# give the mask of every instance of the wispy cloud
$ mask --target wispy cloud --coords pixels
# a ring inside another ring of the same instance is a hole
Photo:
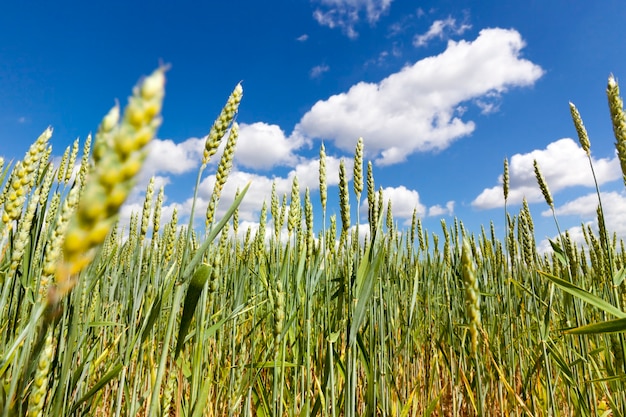
[[[329,66],[325,64],[321,64],[316,66],[311,69],[309,74],[311,78],[319,78],[321,75],[330,70]]]
[[[308,34],[302,34],[302,35],[296,38],[296,40],[300,42],[304,42],[308,40],[309,36]]]
[[[471,25],[464,22],[458,24],[455,18],[449,17],[443,20],[437,20],[432,23],[429,29],[426,33],[414,36],[413,45],[419,47],[427,45],[429,41],[435,38],[444,39],[448,38],[451,35],[461,35],[467,30],[471,29]]]
[[[361,20],[361,16],[364,12],[366,20],[372,25],[380,19],[381,15],[388,10],[393,0],[311,0],[320,5],[314,12],[313,16],[318,23],[329,28],[340,28],[349,38],[355,38],[359,35],[354,26]]]

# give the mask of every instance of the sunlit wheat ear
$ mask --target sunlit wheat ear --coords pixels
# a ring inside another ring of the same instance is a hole
[[[259,227],[257,231],[256,240],[255,245],[256,243],[256,250],[258,256],[262,256],[264,249],[266,228],[267,216],[267,205],[265,201],[263,201],[262,209],[261,210],[259,220]]]
[[[39,202],[39,190],[37,189],[30,197],[28,206],[24,214],[19,221],[17,229],[17,237],[14,241],[13,245],[12,256],[10,267],[10,275],[12,276],[17,270],[24,254],[26,246],[30,240],[31,231],[31,227],[36,208]]]
[[[94,255],[93,250],[104,241],[116,219],[119,210],[134,185],[134,178],[141,168],[146,155],[144,148],[154,136],[161,122],[160,115],[164,93],[165,75],[165,68],[159,68],[134,89],[120,123],[114,110],[105,116],[98,132],[98,137],[103,143],[96,143],[94,150],[95,167],[87,177],[77,210],[70,223],[63,245],[64,260],[58,264],[56,273],[60,296],[70,291],[75,283],[73,277],[88,265]]]
[[[354,192],[358,200],[360,200],[360,197],[363,190],[363,138],[360,137],[358,140],[355,151],[353,173],[353,186]]]
[[[49,195],[52,184],[54,180],[54,171],[51,163],[48,164],[48,169],[44,178],[41,186],[41,190],[39,194],[39,205],[44,206],[48,200]]]
[[[29,181],[28,186],[33,187],[35,180],[35,175],[32,175],[38,167],[39,169],[39,164],[42,160],[46,161],[49,155],[48,142],[52,135],[52,128],[47,128],[30,147],[24,158],[22,166],[26,170]]]
[[[79,169],[78,176],[78,180],[81,185],[85,183],[85,178],[90,168],[90,163],[89,158],[92,138],[91,135],[88,135],[83,146],[83,152]]]
[[[608,79],[607,93],[614,134],[616,140],[615,144],[620,162],[624,182],[626,186],[626,115],[624,114],[623,101],[619,94],[619,86],[612,74]]]
[[[334,214],[330,216],[330,225],[328,233],[326,240],[330,244],[326,247],[329,247],[330,249],[331,254],[334,255],[335,254],[337,231],[336,219],[336,215]]]
[[[289,207],[288,220],[287,227],[290,235],[293,231],[298,231],[300,227],[301,215],[301,208],[299,190],[299,185],[297,177],[294,177],[292,184],[291,199]]]
[[[423,228],[422,224],[421,219],[418,218],[417,223],[417,233],[419,244],[420,250],[424,252],[427,249],[424,234]]]
[[[276,184],[275,179],[272,183],[271,198],[270,210],[274,227],[274,237],[277,242],[279,237],[280,231],[281,223],[279,219],[280,214],[280,210],[279,201],[276,189]]]
[[[239,226],[239,207],[237,206],[233,213],[232,221],[233,225],[233,231],[235,238],[237,237]],[[235,193],[234,200],[235,198],[236,201],[240,194],[240,188],[238,187]]]
[[[68,161],[71,148],[69,145],[65,150],[59,165],[57,177],[57,181],[60,183],[64,181],[65,176],[68,169]]]
[[[235,121],[231,128],[224,152],[218,165],[216,174],[215,183],[209,204],[207,208],[206,219],[206,225],[207,231],[213,222],[217,206],[223,189],[233,165],[233,161],[239,132],[239,126]]]
[[[45,155],[48,141],[52,134],[52,129],[48,127],[30,147],[25,156],[22,162],[17,162],[12,172],[11,180],[7,184],[7,192],[4,203],[4,211],[2,215],[2,221],[5,225],[19,218],[22,211],[26,196],[34,183],[34,173],[37,168],[40,161]]]
[[[326,210],[327,198],[327,184],[326,161],[326,156],[324,144],[322,143],[320,150],[319,174],[320,196],[321,203],[323,212]]]
[[[586,129],[584,125],[581,117],[575,105],[571,102],[569,102],[570,111],[577,133],[581,147],[585,151],[588,156],[590,156],[590,141]]]
[[[518,220],[518,235],[521,240],[521,242],[524,258],[527,265],[534,265],[535,251],[534,228],[532,218],[527,201],[524,197]]]
[[[154,177],[151,177],[148,185],[146,191],[146,193],[142,209],[141,223],[140,232],[140,241],[143,241],[147,233],[148,225],[152,207],[152,201],[154,193]]]
[[[152,235],[153,239],[158,235],[160,227],[160,223],[162,207],[163,202],[164,198],[164,190],[162,186],[159,191],[155,205],[153,217],[153,230]]]
[[[76,139],[73,144],[71,152],[68,160],[67,167],[65,170],[65,176],[63,180],[65,184],[68,184],[71,178],[78,153],[79,149],[79,139]]]
[[[278,222],[278,228],[279,234],[282,229],[283,228],[286,217],[287,207],[288,207],[287,202],[287,195],[283,194],[282,200],[280,208],[280,212],[277,220]]]
[[[278,342],[282,333],[284,324],[285,316],[285,294],[283,290],[283,285],[281,279],[277,278],[274,283],[274,335]],[[277,350],[279,348],[279,344],[277,342],[275,345]]]
[[[41,298],[49,288],[50,280],[54,275],[58,264],[61,258],[61,253],[64,239],[70,221],[79,201],[79,188],[75,187],[70,190],[68,195],[65,199],[58,219],[56,225],[49,242],[46,246],[44,255],[42,276],[41,277],[39,287],[39,294]],[[51,203],[51,209],[49,214],[51,223],[59,203],[59,194],[55,194]]]
[[[209,162],[211,157],[216,153],[222,138],[225,134],[230,126],[238,110],[239,105],[243,95],[243,89],[241,84],[239,82],[229,97],[219,116],[215,121],[210,130],[205,143],[205,148],[203,154],[202,164],[205,165]]]
[[[27,417],[38,417],[43,415],[42,413],[48,393],[49,377],[50,368],[54,357],[54,342],[52,330],[48,330],[43,350],[39,357],[33,383],[30,387],[30,394],[28,398],[28,406]]]
[[[537,182],[543,195],[546,202],[550,208],[554,209],[553,199],[549,190],[545,179],[539,167],[538,162],[534,159],[533,164],[534,170]]]
[[[476,278],[474,265],[471,254],[471,248],[468,240],[464,237],[463,242],[461,263],[462,265],[462,273],[465,291],[466,303],[471,340],[471,350],[473,355],[476,355],[478,351],[478,331],[481,324],[480,305],[480,298],[478,283]]]
[[[163,241],[164,246],[163,261],[167,265],[173,257],[176,241],[176,231],[178,220],[177,209],[174,207],[171,220],[164,228],[163,236],[164,242]]]

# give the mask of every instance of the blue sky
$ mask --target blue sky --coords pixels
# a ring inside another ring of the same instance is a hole
[[[242,207],[241,218],[253,227],[274,179],[280,193],[289,193],[293,176],[297,175],[302,189],[308,186],[317,203],[317,156],[323,139],[330,160],[329,214],[338,213],[336,173],[340,157],[350,162],[359,135],[365,139],[366,159],[373,161],[377,188],[382,186],[401,227],[416,207],[429,231],[439,233],[442,217],[450,224],[456,216],[474,233],[493,219],[500,234],[504,229],[501,178],[504,156],[511,164],[510,212],[517,212],[523,195],[529,201],[539,241],[557,234],[533,175],[532,161],[537,158],[553,194],[560,224],[580,237],[580,223],[594,222],[597,201],[587,160],[577,141],[567,102],[576,103],[590,135],[594,163],[602,189],[609,228],[626,238],[626,195],[615,153],[605,91],[608,74],[626,79],[626,2],[614,0],[592,3],[580,0],[508,2],[500,1],[319,0],[134,2],[113,0],[106,2],[6,2],[0,12],[0,156],[18,159],[49,124],[54,128],[52,143],[57,157],[78,137],[84,140],[118,98],[123,105],[135,82],[163,62],[169,64],[163,120],[138,186],[141,190],[153,174],[167,195],[164,217],[176,206],[183,217],[187,213],[205,136],[233,87],[241,80],[245,91],[238,118],[241,131],[234,167],[220,207],[225,210],[237,187],[252,179],[252,189]],[[214,180],[209,169],[200,188],[200,201],[207,201]],[[125,216],[141,207],[141,192],[136,192],[123,210]],[[352,195],[353,219],[358,208]]]

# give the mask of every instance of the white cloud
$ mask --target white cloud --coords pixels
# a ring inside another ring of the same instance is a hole
[[[346,35],[351,38],[356,38],[358,35],[354,27],[359,21],[363,12],[365,12],[365,17],[370,24],[373,24],[379,20],[380,16],[388,10],[393,0],[316,0],[325,10],[319,8],[315,10],[313,16],[319,24],[331,28],[341,28]]]
[[[190,138],[181,143],[176,143],[169,139],[153,139],[148,146],[148,155],[144,164],[143,170],[149,176],[157,173],[183,174],[199,167],[201,162],[205,139],[194,138]]]
[[[386,165],[401,162],[413,152],[446,149],[454,140],[474,132],[475,126],[473,121],[463,121],[455,109],[465,102],[507,91],[511,87],[530,86],[544,73],[540,67],[519,56],[524,43],[518,31],[501,29],[486,29],[481,31],[477,39],[473,41],[449,41],[447,49],[439,55],[424,59],[393,74],[378,83],[361,82],[351,87],[348,92],[334,95],[327,99],[318,101],[303,117],[295,130],[306,137],[331,139],[341,149],[352,150],[355,138],[363,136],[368,154],[379,155],[377,164]]]
[[[285,177],[270,177],[253,173],[235,170],[231,172],[222,192],[222,196],[218,208],[218,216],[223,214],[233,202],[237,188],[242,189],[250,182],[250,187],[240,207],[240,216],[243,220],[256,221],[264,200],[268,205],[268,214],[271,201],[271,193],[272,185],[275,181],[277,194],[280,201],[285,193],[289,199],[290,197],[294,177],[298,178],[299,189],[302,197],[307,187],[312,191],[319,189],[319,161],[315,159],[301,161]],[[199,204],[205,211],[215,183],[215,175],[210,175],[200,183],[198,197],[201,201]],[[326,160],[327,172],[327,186],[337,185],[339,181],[339,159],[328,155]],[[349,181],[352,176],[352,161],[345,161]]]
[[[601,195],[603,211],[607,229],[611,234],[616,233],[621,238],[626,238],[626,219],[624,215],[626,211],[626,194],[615,192],[603,192]],[[598,197],[596,193],[591,193],[580,197],[556,208],[555,211],[558,216],[572,215],[579,216],[585,222],[593,222],[597,231],[597,215],[596,210],[598,206]],[[547,213],[544,212],[543,215],[551,215],[551,212]]]
[[[267,169],[281,165],[293,166],[296,162],[297,158],[293,151],[299,148],[303,144],[303,140],[296,135],[287,138],[281,128],[277,125],[260,122],[250,124],[240,124],[240,128],[235,155],[235,164],[254,169]]]
[[[537,150],[524,154],[516,154],[509,160],[509,192],[508,201],[514,204],[520,203],[524,197],[530,202],[536,202],[544,200],[535,177],[533,161],[537,161],[550,191],[553,195],[566,188],[576,186],[592,187],[595,185],[587,156],[583,149],[573,140],[569,138],[564,138],[551,143],[544,150]],[[593,165],[599,185],[622,177],[617,157],[596,159],[592,157]],[[472,202],[473,206],[480,209],[486,209],[504,206],[504,200],[502,186],[502,175],[499,180],[500,185],[486,189]]]
[[[324,64],[320,65],[317,65],[311,69],[309,74],[311,78],[316,78],[320,77],[323,73],[327,72],[331,69],[328,65]]]
[[[309,36],[308,34],[304,34],[295,39],[300,42],[304,42],[308,40]]]
[[[615,192],[603,192],[601,195],[603,211],[607,230],[611,236],[615,233],[619,239],[626,239],[626,219],[623,214],[626,210],[626,194]],[[580,217],[582,225],[591,227],[595,232],[597,237],[598,229],[597,217],[598,197],[595,192],[580,197],[555,208],[556,216],[576,216]],[[582,226],[577,226],[567,229],[572,241],[579,245],[585,245]],[[552,250],[547,239],[541,242],[538,246],[541,250]],[[542,212],[542,216],[552,216],[552,212],[549,210]],[[558,236],[552,236],[552,240],[558,239]]]
[[[454,212],[454,208],[455,202],[453,201],[448,201],[444,207],[440,205],[431,206],[428,210],[428,217],[447,216],[452,216]]]
[[[414,190],[408,189],[404,186],[400,186],[398,187],[387,187],[383,189],[383,194],[384,206],[386,210],[388,200],[391,200],[392,208],[392,214],[395,219],[411,219],[413,215],[413,211],[417,208],[417,216],[425,216],[426,208],[420,201],[419,193]]]
[[[466,30],[471,29],[471,25],[464,23],[457,24],[456,19],[449,17],[444,20],[438,20],[434,21],[427,32],[423,34],[414,36],[413,45],[419,47],[427,45],[429,41],[435,38],[443,39],[448,37],[452,34],[459,35],[465,32]]]

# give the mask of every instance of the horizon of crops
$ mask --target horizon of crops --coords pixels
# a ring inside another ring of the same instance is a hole
[[[424,229],[415,211],[410,228],[400,229],[393,218],[393,208],[375,185],[372,164],[363,162],[363,141],[356,140],[351,185],[343,160],[339,169],[339,217],[327,215],[325,148],[320,149],[320,201],[313,203],[308,189],[302,193],[295,177],[289,197],[272,192],[270,203],[262,206],[258,230],[240,230],[237,209],[251,183],[241,190],[222,218],[216,218],[221,192],[231,168],[239,132],[235,118],[244,90],[237,84],[208,134],[195,189],[222,141],[226,143],[216,171],[216,184],[207,207],[194,206],[188,224],[180,224],[176,210],[166,224],[160,224],[164,191],[148,184],[142,212],[132,214],[129,224],[119,224],[117,216],[145,159],[145,147],[159,129],[166,70],[163,66],[139,83],[123,112],[116,104],[103,119],[93,140],[85,140],[78,170],[79,141],[68,147],[58,167],[51,162],[50,128],[33,143],[23,160],[12,163],[0,159],[0,382],[0,416],[179,416],[372,416],[543,415],[622,416],[626,409],[624,345],[626,253],[623,241],[606,229],[598,187],[598,232],[584,225],[585,245],[577,245],[554,221],[559,238],[552,242],[553,252],[537,253],[532,217],[525,201],[517,214],[504,207],[505,240],[496,239],[494,222],[478,231],[467,230],[459,218],[432,233]],[[617,82],[610,76],[607,91],[618,154],[626,180],[626,120]],[[582,147],[590,158],[590,141],[575,105],[569,104]],[[368,219],[350,219],[350,206],[368,198]],[[550,189],[535,161],[537,183],[554,215]],[[503,200],[508,198],[508,160],[504,160]],[[204,213],[204,225],[193,224],[194,212]],[[321,204],[323,217],[314,219],[313,204]],[[358,240],[360,226],[368,228],[365,239]]]

